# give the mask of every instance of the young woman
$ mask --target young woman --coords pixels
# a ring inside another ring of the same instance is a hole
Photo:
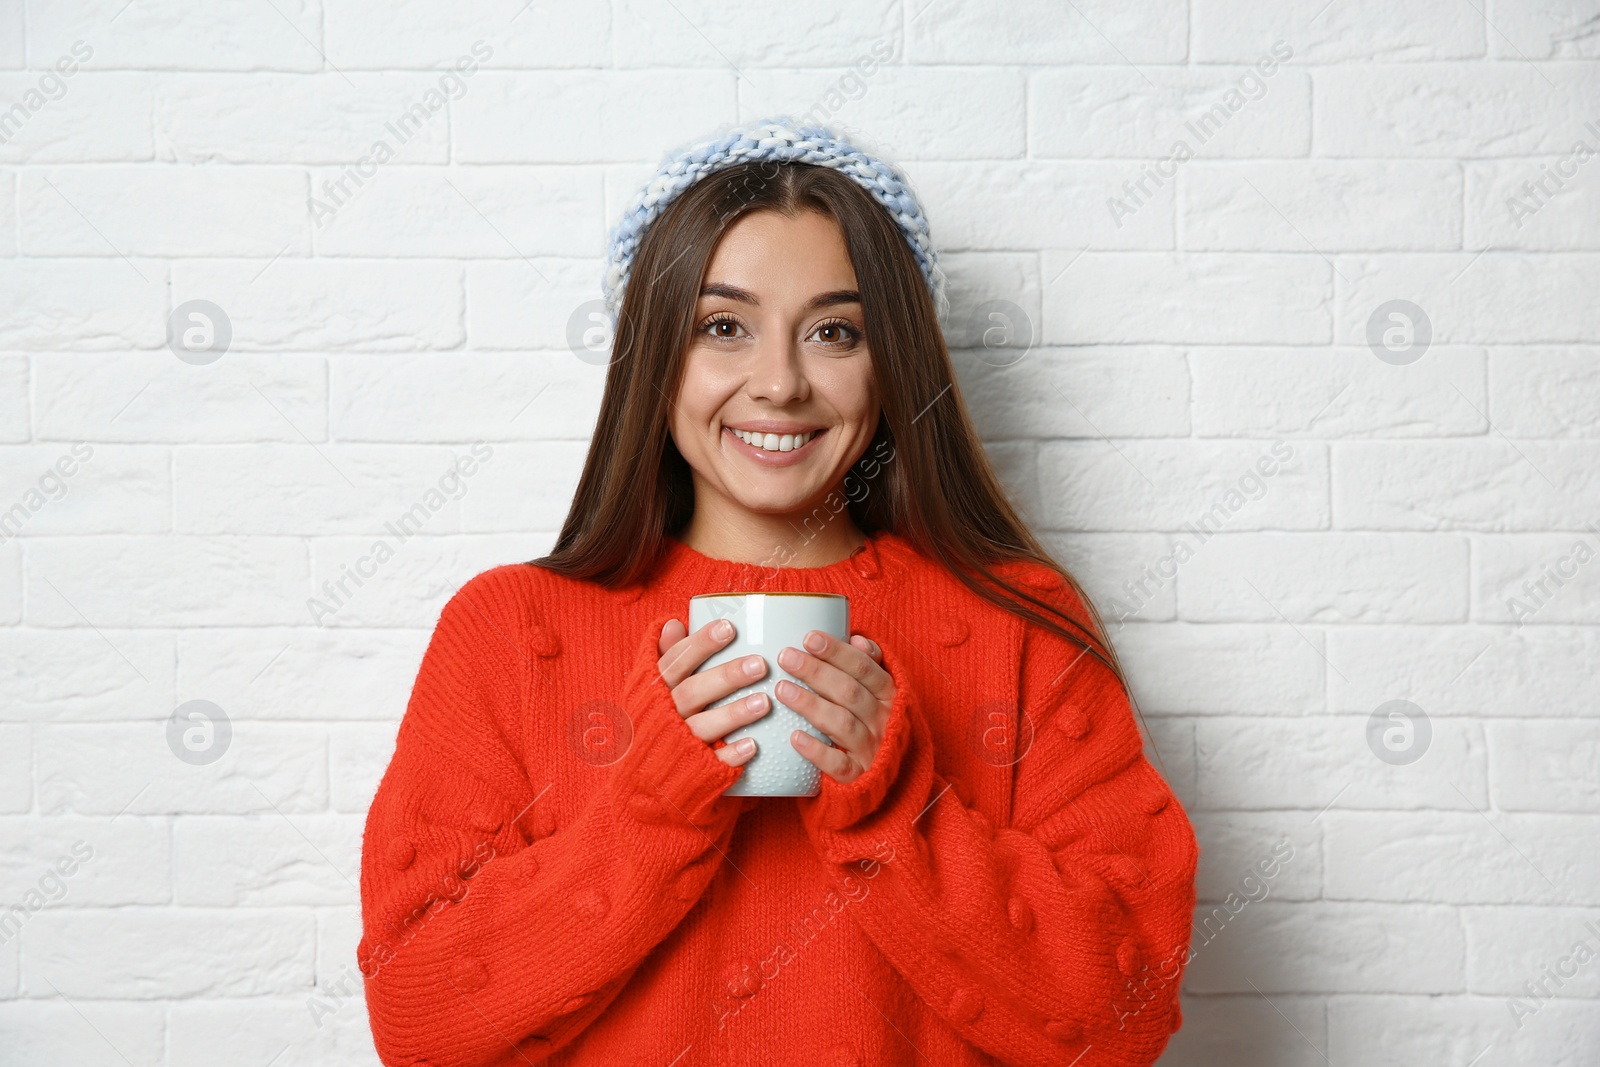
[[[391,761],[369,813],[363,847],[361,964],[375,1045],[387,1065],[591,1064],[936,1065],[1151,1064],[1179,1024],[1178,986],[1187,961],[1197,848],[1184,812],[1146,757],[1118,663],[1088,597],[1035,541],[999,486],[967,416],[940,330],[941,279],[920,208],[896,171],[822,129],[777,122],[734,133],[668,161],[615,234],[608,287],[618,324],[598,423],[571,510],[550,556],[477,574],[445,606],[424,656]],[[703,591],[845,592],[856,631],[846,642],[816,631],[778,663],[810,688],[779,682],[776,696],[833,740],[831,747],[794,730],[790,743],[821,770],[821,793],[801,798],[722,796],[754,752],[722,737],[770,711],[763,698],[706,709],[773,668],[758,656],[695,673],[732,635],[715,623],[686,633],[687,598]]]

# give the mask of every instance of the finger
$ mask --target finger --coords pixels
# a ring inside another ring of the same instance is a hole
[[[663,656],[686,635],[687,631],[684,623],[675,618],[669,620],[664,626],[658,638],[658,650]]]
[[[679,713],[687,717],[700,712],[713,703],[759,681],[768,671],[766,660],[758,655],[750,654],[689,675],[671,688]]]
[[[854,634],[850,643],[863,650],[876,661],[881,664],[882,654],[881,647],[875,642],[861,634]]]
[[[765,692],[757,692],[730,703],[689,715],[686,720],[694,734],[707,743],[713,742],[738,728],[760,719],[771,710],[771,699]]]
[[[790,743],[805,758],[825,773],[842,784],[853,780],[858,774],[856,762],[843,750],[823,743],[804,731],[798,729],[791,732]]]
[[[787,647],[779,652],[778,665],[790,674],[800,679],[825,698],[862,714],[867,714],[880,698],[887,699],[892,680],[884,669],[859,648],[828,635],[822,635],[825,641],[821,651],[809,654],[801,650]]]
[[[669,687],[674,687],[687,677],[693,674],[710,655],[730,642],[734,636],[733,625],[725,620],[716,620],[703,626],[695,633],[682,636],[684,626],[678,619],[669,620],[663,631],[663,642],[669,633],[678,634],[678,639],[664,651],[658,666]]]
[[[849,749],[861,748],[869,736],[867,725],[857,713],[788,680],[780,680],[774,688],[775,694],[780,701],[833,740],[834,744]]]
[[[732,744],[725,745],[715,750],[716,757],[730,766],[739,766],[749,761],[755,754],[757,750],[757,742],[752,738],[744,738]]]

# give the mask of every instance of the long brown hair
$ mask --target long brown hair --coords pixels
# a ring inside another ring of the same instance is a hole
[[[740,164],[708,175],[681,193],[651,225],[637,250],[621,303],[598,421],[573,500],[553,552],[530,563],[612,587],[643,581],[670,533],[678,533],[695,509],[691,471],[669,433],[670,413],[692,332],[704,272],[723,233],[743,215],[765,208],[793,216],[803,210],[819,211],[839,223],[856,276],[870,353],[883,404],[876,435],[851,473],[876,485],[846,506],[863,533],[890,529],[928,557],[939,560],[975,594],[1060,636],[1109,667],[1138,711],[1098,611],[1075,578],[1031,534],[993,472],[967,411],[922,272],[894,219],[853,180],[829,168],[799,162]],[[993,564],[1026,560],[1042,564],[1062,577],[1088,612],[1090,627],[993,572]],[[876,465],[886,445],[893,461]]]

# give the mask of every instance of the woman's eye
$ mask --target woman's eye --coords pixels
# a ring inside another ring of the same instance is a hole
[[[709,332],[711,337],[719,339],[731,339],[737,336],[739,325],[737,321],[731,318],[719,318],[708,321],[702,328],[702,332]]]
[[[840,321],[822,323],[817,327],[814,333],[823,343],[833,347],[842,347],[853,345],[859,338],[859,333],[854,327],[847,323]]]

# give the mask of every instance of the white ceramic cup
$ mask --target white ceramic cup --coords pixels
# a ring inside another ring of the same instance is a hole
[[[810,687],[778,665],[778,653],[786,646],[804,651],[803,639],[811,629],[849,640],[849,600],[844,594],[780,593],[720,593],[691,596],[688,628],[691,633],[718,619],[728,619],[736,629],[732,641],[706,659],[696,673],[748,655],[760,655],[767,661],[768,671],[760,680],[708,705],[708,709],[729,704],[757,692],[765,692],[770,700],[769,710],[758,720],[729,732],[723,739],[729,745],[747,736],[756,739],[757,754],[743,764],[743,775],[723,793],[728,796],[816,796],[820,791],[820,770],[797,750],[789,739],[793,730],[800,729],[831,746],[831,739],[778,699],[774,691],[777,681],[786,679],[806,689]]]

